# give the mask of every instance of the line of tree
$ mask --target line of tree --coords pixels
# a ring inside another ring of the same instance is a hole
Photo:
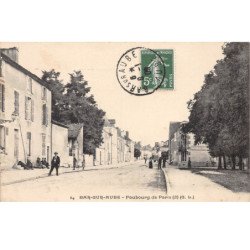
[[[95,148],[99,146],[103,142],[102,133],[103,128],[104,124],[104,118],[105,112],[98,107],[93,95],[90,92],[91,88],[90,88],[81,71],[75,71],[70,74],[70,79],[65,85],[60,78],[60,72],[57,72],[53,69],[49,71],[43,71],[42,79],[47,83],[47,87],[51,90],[52,94],[52,119],[59,122],[66,124],[77,123],[83,123],[84,133],[83,153],[88,154],[94,154]]]
[[[227,168],[227,160],[229,159],[232,165],[232,169],[235,169],[236,161],[239,163],[239,169],[243,169],[243,159],[247,158],[248,165],[249,149],[249,43],[227,43],[222,46],[224,58],[218,61],[214,67],[205,77],[204,83],[200,91],[195,94],[193,99],[188,102],[188,108],[190,112],[189,121],[184,128],[184,132],[192,132],[195,136],[195,143],[207,143],[209,148],[210,154],[214,157],[218,157],[218,168]]]

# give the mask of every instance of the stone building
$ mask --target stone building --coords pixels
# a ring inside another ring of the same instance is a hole
[[[127,131],[123,131],[119,128],[115,126],[117,122],[113,119],[105,119],[105,121],[103,131],[103,143],[99,146],[101,147],[96,148],[95,155],[95,165],[105,165],[121,163],[126,162],[133,162],[134,160],[134,142],[129,138],[129,134]]]
[[[131,140],[129,136],[129,132],[127,131],[126,130],[124,138],[125,142],[125,162],[133,162],[134,160],[134,145],[135,143]]]
[[[38,157],[45,158],[49,161],[51,160],[51,93],[47,88],[45,82],[18,63],[18,48],[11,48],[9,49],[1,49],[0,52],[0,156],[1,168],[10,168],[19,161],[27,162],[27,156],[34,163]]]
[[[212,159],[209,153],[207,145],[202,143],[195,145],[194,134],[190,133],[184,133],[181,128],[186,124],[185,120],[184,122],[171,122],[169,130],[169,161],[175,165],[179,165],[181,167],[188,167],[188,161],[190,158],[192,167],[203,167],[211,165]]]

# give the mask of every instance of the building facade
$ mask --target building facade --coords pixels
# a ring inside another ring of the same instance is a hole
[[[105,165],[121,163],[126,162],[133,162],[134,160],[134,142],[129,138],[129,134],[128,131],[123,131],[119,128],[115,126],[116,124],[115,120],[113,119],[105,119],[105,121],[103,131],[103,143],[99,146],[101,147],[96,148],[95,155],[95,165]]]
[[[47,89],[46,84],[38,77],[20,65],[18,63],[18,51],[15,47],[10,49],[2,49],[0,55],[0,146],[1,168],[10,168],[19,161],[26,162],[28,158],[34,163],[38,157],[45,158],[49,161],[51,160],[51,92]]]
[[[213,160],[209,153],[207,145],[203,143],[195,145],[194,134],[190,133],[183,133],[182,128],[187,122],[171,122],[169,130],[169,162],[175,165],[179,165],[181,167],[187,167],[189,159],[191,162],[191,167],[201,167],[210,166]]]

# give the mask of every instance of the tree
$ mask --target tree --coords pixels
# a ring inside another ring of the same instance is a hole
[[[141,155],[141,150],[137,149],[139,148],[134,148],[134,156],[137,160]]]
[[[230,157],[233,164],[232,168],[235,169],[236,160],[236,156],[239,160],[240,169],[242,169],[242,158],[247,158],[249,149],[249,137],[248,139],[249,128],[249,43],[228,43],[223,46],[223,53],[225,56],[222,60],[218,61],[213,70],[206,75],[202,89],[194,95],[194,99],[188,102],[188,107],[190,111],[189,122],[187,125],[186,130],[195,134],[195,143],[203,142],[208,144],[211,155],[219,158],[219,163],[218,168],[222,168],[221,160],[223,157],[225,169],[226,165],[226,156]]]
[[[64,90],[64,86],[62,82],[62,80],[59,80],[60,74],[61,73],[57,72],[53,69],[49,71],[42,71],[43,75],[42,76],[42,81],[43,79],[46,84],[46,87],[51,91],[52,95],[52,119],[58,121],[60,120],[60,112],[63,107],[64,100],[64,96],[63,94]]]
[[[99,109],[93,95],[89,93],[91,88],[90,88],[81,71],[75,71],[70,74],[70,80],[67,84],[63,86],[63,90],[61,89],[62,83],[58,79],[60,74],[53,70],[50,72],[43,72],[43,78],[48,84],[48,85],[54,94],[52,97],[54,99],[52,103],[52,110],[57,113],[52,117],[57,121],[67,124],[74,123],[82,123],[84,129],[83,148],[83,152],[89,154],[94,154],[95,148],[99,146],[103,142],[102,133],[104,123],[104,119],[105,112],[101,109]],[[59,89],[59,93],[55,92]]]

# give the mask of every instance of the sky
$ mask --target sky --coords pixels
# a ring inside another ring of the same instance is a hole
[[[224,43],[113,43],[12,43],[1,43],[0,46],[4,48],[16,46],[19,50],[19,64],[26,68],[36,75],[41,76],[43,70],[55,69],[57,71],[61,72],[61,78],[65,83],[70,79],[68,74],[76,70],[82,70],[84,76],[91,88],[91,94],[93,94],[98,104],[106,113],[107,118],[116,120],[116,125],[122,129],[129,131],[130,138],[135,141],[141,141],[143,145],[149,144],[153,145],[155,142],[168,140],[169,121],[181,121],[188,120],[189,113],[187,107],[187,103],[201,87],[203,83],[205,74],[212,70],[217,60],[223,58],[221,47]],[[158,90],[152,94],[145,96],[135,96],[128,93],[121,87],[116,77],[116,69],[117,63],[123,53],[132,48],[137,46],[153,49],[174,49],[174,81],[175,89],[171,91],[163,90]]]

